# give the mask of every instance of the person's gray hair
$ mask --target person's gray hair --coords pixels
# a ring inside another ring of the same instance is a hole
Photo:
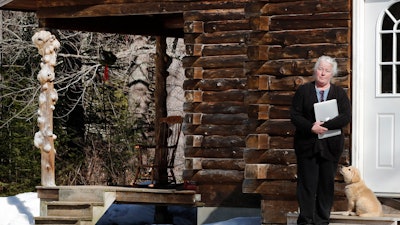
[[[332,65],[332,70],[333,76],[336,76],[338,72],[338,65],[335,59],[329,56],[322,55],[324,56],[320,56],[314,66],[314,75],[318,68],[320,63],[323,61],[328,63]]]

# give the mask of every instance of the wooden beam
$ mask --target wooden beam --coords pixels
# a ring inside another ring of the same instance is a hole
[[[398,198],[381,197],[377,198],[380,200],[382,204],[398,210],[400,210],[400,199]]]
[[[56,7],[52,7],[48,5],[41,5],[37,12],[38,18],[80,18],[91,17],[114,16],[144,15],[170,14],[173,13],[183,13],[183,11],[186,7],[182,3],[170,2],[152,2],[131,3],[115,4],[105,4],[83,5],[72,5]]]
[[[163,205],[167,204],[186,205],[194,205],[201,204],[201,195],[196,193],[196,191],[192,190],[161,189],[143,188],[108,186],[98,186],[92,185],[86,186],[82,185],[80,186],[53,186],[55,187],[40,186],[36,187],[38,193],[38,197],[42,200],[51,201],[57,201],[61,200],[66,201],[77,201],[77,199],[84,201],[98,202],[103,200],[105,196],[104,193],[115,193],[115,199],[116,203],[134,203],[157,204]]]
[[[160,119],[167,116],[167,102],[166,81],[168,74],[167,70],[169,65],[168,61],[168,56],[166,52],[167,48],[166,37],[164,36],[157,36],[156,39],[156,82],[155,91],[154,95],[158,97],[155,100],[156,109],[155,110],[155,131],[157,135],[156,138],[156,142],[157,146],[162,146],[166,140],[162,140],[160,123]],[[168,151],[164,148],[156,147],[155,158],[155,164],[159,165],[159,169],[155,171],[155,179],[158,184],[163,185],[168,184],[167,161],[163,156],[168,156],[164,151]]]
[[[2,10],[8,10],[25,11],[30,11],[32,12],[37,10],[37,1],[33,0],[14,0],[9,3],[1,7]]]
[[[0,6],[3,6],[13,1],[14,0],[1,0],[0,2]]]
[[[144,4],[150,2],[147,0],[83,0],[85,1],[79,0],[60,0],[56,1],[52,0],[39,0],[41,5],[46,5],[50,7],[72,6],[93,5],[109,5],[117,3],[119,4],[138,3]],[[168,3],[169,2],[177,2],[177,4],[182,4],[186,2],[190,2],[193,0],[157,0],[155,1],[150,1],[153,2],[164,3],[164,2]],[[13,0],[16,1],[33,1],[31,0]]]
[[[61,0],[57,1],[51,0],[13,0],[12,2],[0,8],[3,9],[21,11],[37,11],[41,18],[50,17],[61,17],[68,18],[80,16],[81,17],[87,17],[108,16],[112,15],[116,16],[131,15],[158,14],[182,12],[184,11],[216,9],[233,9],[244,8],[245,5],[248,4],[248,0],[223,1],[208,1],[206,5],[203,1],[183,0],[158,0],[154,1],[142,0],[70,0]]]
[[[256,208],[260,208],[260,196],[257,194],[244,194],[242,191],[242,185],[234,183],[224,183],[226,182],[218,184],[215,183],[211,184],[202,184],[198,185],[199,192],[202,193],[201,198],[201,202],[208,203],[204,206],[215,207],[221,207],[225,206],[230,207],[241,207]]]
[[[183,37],[183,18],[181,14],[167,14],[169,15],[141,16],[132,16],[110,17],[80,18],[48,18],[39,20],[39,26],[44,28],[51,29],[57,29],[84,31],[92,32],[109,33],[134,34],[139,35],[149,35],[156,36],[163,35],[169,37]]]
[[[167,193],[153,192],[154,193],[148,192],[123,192],[121,191],[116,193],[116,203],[135,203],[158,204],[163,204],[167,205],[168,204],[191,205],[196,205],[196,194],[191,194],[176,192]]]

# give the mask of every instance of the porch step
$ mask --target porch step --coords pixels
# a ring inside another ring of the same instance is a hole
[[[375,225],[400,225],[400,214],[384,214],[384,216],[380,217],[366,217],[352,216],[348,216],[338,215],[338,212],[333,212],[331,215],[331,219],[330,224],[333,225],[349,225],[354,224]],[[294,212],[295,213],[288,213],[287,216],[287,225],[296,225],[297,221],[298,213]]]
[[[35,225],[80,225],[79,219],[69,217],[55,216],[49,217],[51,216],[45,216],[43,217],[35,217]]]
[[[76,187],[65,187],[61,188],[57,187],[48,188],[42,187],[39,190],[41,201],[41,209],[40,216],[35,218],[35,225],[95,225],[97,222],[109,207],[116,199],[116,194],[115,190],[112,190],[93,187],[84,187],[78,186]]]
[[[75,217],[86,217],[91,218],[93,215],[93,208],[97,206],[102,206],[105,204],[102,202],[74,202],[52,201],[50,202],[46,202],[47,208],[47,216],[61,216],[68,217],[66,216]]]
[[[77,217],[59,216],[38,216],[40,217],[35,217],[35,225],[93,225],[92,219],[87,217]]]
[[[59,201],[63,201],[84,202],[104,202],[105,200],[105,195],[104,195],[107,191],[100,189],[91,188],[87,188],[84,186],[80,187],[79,186],[69,189],[65,188],[59,190],[58,199]]]

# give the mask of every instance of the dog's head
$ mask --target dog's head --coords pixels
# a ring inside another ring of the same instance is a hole
[[[352,166],[344,167],[345,166],[341,167],[340,172],[343,175],[345,183],[347,184],[356,183],[360,181],[361,181],[360,173],[358,169],[355,167]]]

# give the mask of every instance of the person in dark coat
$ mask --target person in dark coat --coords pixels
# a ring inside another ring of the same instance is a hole
[[[294,146],[297,162],[297,196],[300,212],[297,222],[297,224],[316,224],[318,225],[329,224],[330,212],[333,204],[334,194],[334,182],[339,160],[343,151],[344,145],[344,135],[343,130],[340,135],[320,139],[318,138],[318,134],[323,134],[328,130],[341,129],[347,125],[351,120],[351,107],[349,99],[344,89],[331,83],[331,79],[337,74],[337,64],[336,60],[328,56],[321,56],[316,63],[314,67],[314,81],[301,85],[295,93],[290,111],[291,120],[296,129],[294,139]],[[324,100],[337,99],[339,116],[324,122],[316,121],[313,104]]]

